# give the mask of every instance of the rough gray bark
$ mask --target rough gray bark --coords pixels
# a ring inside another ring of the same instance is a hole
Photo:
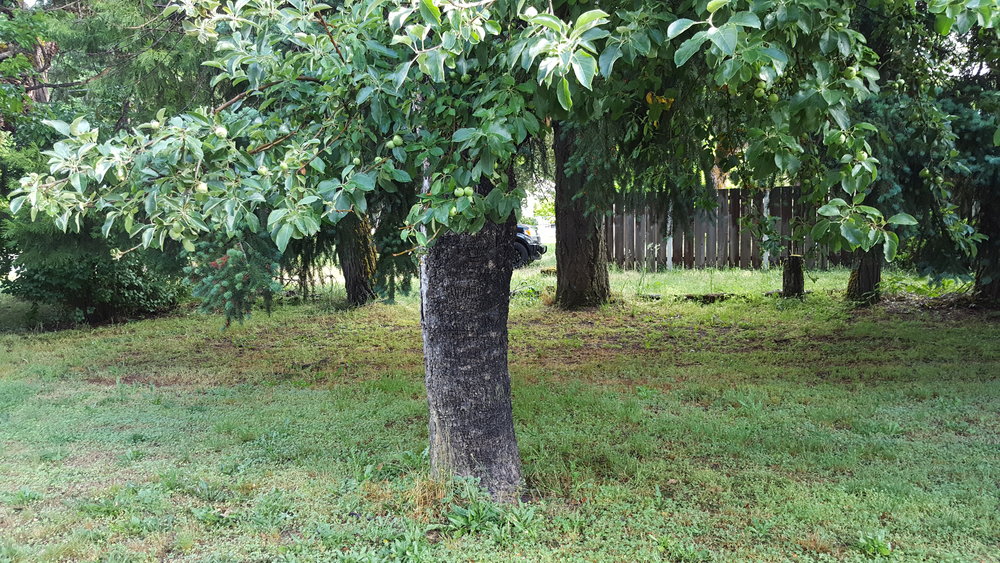
[[[801,297],[804,293],[804,284],[803,257],[799,255],[790,255],[785,262],[783,272],[783,282],[782,297]]]
[[[990,238],[980,244],[975,260],[975,276],[974,295],[977,302],[988,307],[1000,307],[1000,202],[995,198],[987,198],[980,199],[979,226],[979,231]]]
[[[881,281],[881,273],[883,258],[883,252],[880,244],[866,252],[858,250],[855,265],[850,276],[847,289],[847,295],[848,299],[865,303],[873,303],[879,300],[880,296],[878,286]]]
[[[599,215],[586,213],[585,200],[573,197],[583,192],[585,178],[583,174],[569,174],[566,167],[574,148],[576,132],[557,123],[554,128],[555,184],[557,286],[556,293],[556,303],[565,308],[574,308],[598,306],[607,302],[610,296],[605,229],[604,222]]]
[[[349,213],[337,224],[337,236],[336,249],[338,258],[345,280],[345,287],[349,303],[355,306],[363,305],[376,297],[373,287],[373,281],[376,269],[376,254],[372,236],[371,224],[366,214]]]
[[[433,474],[439,477],[464,476],[478,478],[481,486],[500,502],[513,500],[521,483],[521,469],[512,416],[510,379],[507,362],[509,289],[512,269],[514,225],[512,220],[502,226],[488,222],[477,234],[446,234],[436,240],[421,261],[421,309],[429,415],[430,458]],[[487,186],[479,186],[480,193],[488,192]]]

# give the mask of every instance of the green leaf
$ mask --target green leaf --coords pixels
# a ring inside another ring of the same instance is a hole
[[[993,140],[994,146],[1000,146],[1000,128],[998,128],[994,133]]]
[[[106,218],[101,230],[103,238],[108,238],[111,229],[113,225],[116,218],[116,213],[109,213]]]
[[[445,79],[445,73],[444,66],[446,57],[439,49],[433,49],[418,56],[418,63],[421,70],[430,77],[433,82],[443,82]]]
[[[371,86],[367,86],[361,89],[360,89],[356,97],[355,103],[358,105],[362,104],[371,96],[375,89]]]
[[[668,39],[674,39],[695,24],[696,22],[690,19],[683,18],[673,21],[668,27],[667,34]]]
[[[761,50],[761,53],[767,56],[774,61],[780,63],[785,66],[788,62],[788,58],[786,54],[780,50],[776,48],[772,47],[768,47]]]
[[[829,230],[831,224],[830,220],[822,219],[815,224],[811,230],[811,236],[814,241],[822,239],[826,234]]]
[[[552,30],[558,33],[562,31],[565,24],[558,18],[550,14],[540,14],[530,17],[528,21],[533,24],[543,26]]]
[[[597,62],[592,55],[584,51],[578,51],[573,54],[571,65],[578,82],[588,90],[592,90],[592,81],[597,72]]]
[[[850,128],[850,120],[846,111],[843,107],[830,107],[827,112],[834,118],[841,130],[846,130]]]
[[[294,226],[289,223],[285,223],[278,231],[275,238],[275,242],[280,252],[284,252],[294,232]]]
[[[9,205],[12,215],[16,215],[23,205],[26,200],[26,196],[20,196],[11,200]]]
[[[761,27],[761,22],[758,16],[752,12],[739,12],[732,16],[727,23],[733,25],[758,29]]]
[[[375,188],[375,177],[373,173],[369,172],[357,173],[352,178],[355,184],[363,191],[373,191]]]
[[[840,210],[836,205],[826,204],[819,208],[818,214],[825,216],[832,217],[840,216],[841,214]]]
[[[392,74],[394,87],[397,91],[406,80],[413,62],[413,59],[404,63],[400,64],[395,73]]]
[[[841,228],[840,230],[843,237],[853,248],[857,248],[867,239],[860,228],[851,222],[846,222],[841,224]]]
[[[54,129],[63,136],[67,137],[71,136],[71,129],[70,125],[62,121],[56,120],[43,120],[42,123]]]
[[[951,30],[952,26],[955,22],[954,19],[944,14],[938,14],[935,18],[935,29],[939,35],[947,35]]]
[[[623,53],[620,46],[616,44],[609,44],[601,54],[599,60],[599,66],[602,77],[610,77],[614,65],[617,60],[622,57]],[[998,136],[1000,134],[1000,130],[998,130]],[[1000,140],[1000,135],[996,138]],[[996,144],[1000,145],[1000,141]]]
[[[674,64],[679,67],[684,65],[700,48],[707,39],[705,32],[699,32],[687,40],[682,43],[674,53]]]
[[[462,128],[457,130],[456,130],[452,137],[452,141],[458,143],[464,142],[468,140],[478,133],[479,133],[479,130],[474,128]]]
[[[713,14],[720,9],[728,4],[729,4],[730,0],[710,0],[707,5],[708,12]]]
[[[422,0],[420,7],[421,15],[426,22],[435,24],[440,26],[442,22],[441,19],[441,13],[439,8],[435,6],[432,0]]]
[[[569,83],[567,79],[563,77],[557,90],[557,97],[560,104],[566,111],[571,111],[573,103],[570,92]]]
[[[916,219],[910,215],[906,213],[897,213],[888,219],[887,222],[888,224],[899,225],[917,225],[918,223]]]
[[[598,9],[585,12],[579,16],[574,26],[573,33],[579,35],[603,23],[610,14]]]
[[[267,224],[268,228],[271,229],[277,223],[286,215],[290,212],[287,208],[279,208],[271,211],[268,217]]]
[[[725,27],[713,28],[706,33],[708,37],[712,42],[724,55],[729,56],[734,54],[737,43],[738,35],[736,26],[723,26]]]
[[[885,258],[889,262],[893,261],[896,256],[899,243],[898,237],[895,232],[887,231],[884,233],[883,250]]]

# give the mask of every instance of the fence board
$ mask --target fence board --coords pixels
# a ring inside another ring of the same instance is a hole
[[[728,238],[728,197],[723,196],[718,199],[718,208],[716,218],[716,234],[717,258],[714,266],[717,268],[725,268],[728,264],[728,253],[729,249]]]
[[[672,241],[672,249],[673,253],[671,266],[674,268],[683,268],[683,229],[676,229],[676,225],[671,224],[672,234],[673,234]]]
[[[698,211],[690,225],[677,225],[668,217],[661,216],[649,209],[628,210],[619,205],[613,206],[614,214],[605,219],[606,236],[609,260],[626,269],[643,267],[651,269],[725,267],[764,268],[762,245],[751,233],[741,229],[740,218],[753,209],[764,211],[775,220],[775,230],[779,233],[786,249],[782,254],[806,254],[808,267],[817,268],[849,264],[851,257],[847,252],[833,253],[808,239],[788,244],[794,225],[813,214],[813,209],[799,202],[799,190],[795,188],[776,188],[765,194],[735,189],[718,191],[716,210],[712,212]],[[778,266],[783,256],[769,254],[766,266]]]

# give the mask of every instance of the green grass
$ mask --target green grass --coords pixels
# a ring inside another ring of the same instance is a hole
[[[495,507],[464,483],[436,483],[428,477],[419,313],[415,298],[340,312],[338,299],[282,308],[224,332],[219,318],[190,313],[116,326],[45,333],[0,333],[0,561],[109,560],[425,560],[429,561],[864,560],[886,550],[897,560],[995,560],[1000,543],[998,494],[1000,431],[1000,316],[967,310],[928,310],[906,301],[857,310],[842,302],[843,271],[820,274],[804,301],[762,296],[781,285],[779,272],[612,273],[616,303],[598,310],[566,313],[542,304],[556,280],[539,272],[541,264],[516,273],[510,327],[515,416],[530,501],[515,507]],[[732,292],[741,296],[710,306],[672,298],[672,294]],[[647,292],[664,296],[656,302],[634,297]]]

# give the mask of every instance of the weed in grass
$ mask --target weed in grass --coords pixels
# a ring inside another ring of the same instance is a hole
[[[248,520],[257,527],[266,530],[284,530],[290,526],[295,517],[293,504],[286,493],[280,490],[274,489],[256,498],[252,511],[248,514]]]
[[[479,500],[472,500],[466,506],[454,505],[447,515],[448,523],[445,528],[447,532],[455,537],[479,533],[501,523],[502,514],[497,506],[487,501]]]
[[[240,516],[238,513],[227,510],[222,510],[212,507],[192,507],[191,513],[195,520],[209,526],[228,526],[233,525],[240,520]]]
[[[13,544],[3,540],[0,540],[0,563],[14,563],[26,560],[22,550]]]
[[[23,509],[33,503],[43,499],[43,495],[36,491],[27,487],[22,487],[16,491],[7,495],[5,501],[5,503],[16,509]]]
[[[320,542],[325,546],[339,548],[349,543],[354,534],[349,529],[325,522],[320,522],[315,524],[306,532],[308,537],[312,537]]]
[[[46,463],[56,463],[63,460],[69,456],[69,451],[65,449],[58,449],[54,450],[46,451],[39,454],[39,461]]]
[[[656,549],[661,555],[665,559],[678,562],[693,563],[712,560],[712,554],[709,550],[697,547],[694,543],[689,540],[680,540],[666,536],[660,536],[650,535],[651,539],[655,542]]]
[[[887,533],[884,529],[873,532],[865,532],[860,535],[858,540],[856,546],[863,554],[869,557],[876,558],[889,557],[893,555],[893,548],[891,543],[887,538]]]
[[[169,517],[164,519],[153,517],[143,517],[136,515],[132,515],[123,521],[116,523],[112,526],[112,530],[127,536],[144,536],[150,533],[165,531],[169,530],[172,526],[172,518]]]
[[[142,460],[148,455],[145,451],[137,449],[133,449],[127,451],[123,454],[117,457],[121,462],[125,464],[131,463]]]

